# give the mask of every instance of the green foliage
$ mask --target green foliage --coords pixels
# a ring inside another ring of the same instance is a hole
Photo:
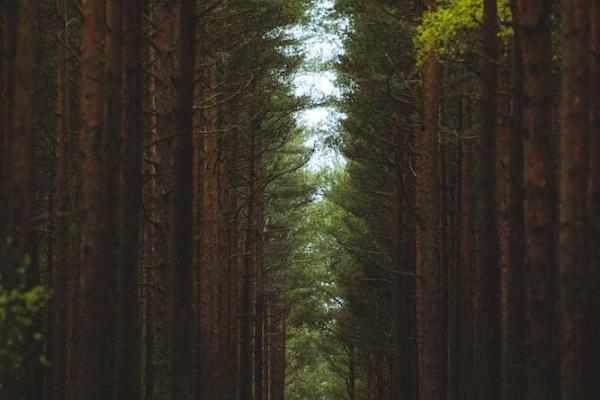
[[[31,344],[42,339],[41,333],[36,331],[33,327],[42,310],[46,306],[49,295],[48,290],[43,286],[31,286],[26,283],[26,268],[30,263],[28,258],[23,261],[23,266],[16,269],[16,275],[11,276],[11,284],[9,285],[6,278],[0,275],[0,389],[4,379],[14,379],[20,374],[25,357],[31,349]],[[40,360],[43,364],[46,360]]]
[[[481,25],[483,10],[483,2],[479,0],[446,0],[440,4],[436,10],[424,14],[420,25],[417,30],[415,38],[415,45],[417,52],[417,65],[421,65],[434,46],[436,51],[441,57],[460,57],[465,55],[469,49],[474,48],[473,35],[469,35],[474,29],[478,29]],[[508,0],[498,0],[498,11],[500,22],[500,37],[505,38],[511,38],[512,30],[510,26],[511,14]]]

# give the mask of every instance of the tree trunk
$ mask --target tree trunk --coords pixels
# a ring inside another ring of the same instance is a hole
[[[55,193],[56,205],[55,210],[56,232],[54,257],[53,286],[55,293],[53,298],[54,314],[52,356],[52,399],[67,399],[67,372],[69,343],[68,320],[69,283],[68,278],[71,264],[70,251],[69,217],[70,201],[70,160],[69,85],[69,73],[66,47],[67,35],[67,0],[60,0],[57,5],[58,20],[59,24],[57,54],[57,87],[56,112],[57,118],[56,133],[57,147],[56,156],[57,160]]]
[[[201,386],[203,400],[220,399],[219,371],[214,366],[219,365],[221,353],[220,345],[219,300],[220,275],[219,260],[219,227],[220,223],[219,206],[219,134],[214,132],[219,129],[218,112],[218,80],[217,65],[210,65],[206,71],[206,86],[204,94],[205,98],[209,99],[205,113],[205,124],[206,130],[213,133],[207,133],[204,140],[205,163],[204,168],[204,215],[202,231],[203,248],[202,253],[203,257],[200,288],[201,302],[200,306],[203,358],[201,367],[203,376]],[[209,32],[209,38],[214,38],[215,32]],[[216,58],[206,58],[214,63]]]
[[[459,317],[460,323],[459,363],[460,367],[459,388],[459,398],[467,400],[477,399],[475,391],[474,346],[474,280],[476,261],[475,252],[476,248],[475,215],[477,209],[476,192],[474,188],[475,147],[472,138],[472,106],[470,98],[466,97],[463,100],[463,114],[461,176],[461,217],[462,221],[461,242],[461,270],[459,278],[460,291],[459,295],[460,313]]]
[[[80,135],[82,190],[81,199],[82,212],[81,229],[81,287],[79,319],[80,328],[79,373],[77,399],[103,399],[112,398],[114,389],[115,301],[117,274],[115,264],[108,264],[112,242],[107,221],[113,219],[115,215],[108,215],[111,208],[105,193],[107,176],[105,155],[106,133],[117,136],[118,132],[107,132],[105,128],[104,112],[104,53],[102,49],[105,40],[106,18],[105,1],[91,0],[83,4],[84,25],[82,35],[81,80],[81,111],[83,123]]]
[[[508,166],[510,178],[509,185],[509,234],[508,267],[504,286],[505,304],[503,363],[504,371],[502,395],[504,400],[510,400],[523,395],[526,391],[526,374],[524,367],[526,360],[526,324],[525,315],[526,299],[524,275],[524,238],[523,179],[523,67],[521,59],[521,26],[513,19],[512,78],[512,90],[511,125],[509,143],[509,157]],[[516,11],[516,0],[511,0],[511,9],[514,16]]]
[[[195,0],[182,0],[180,7],[179,21],[180,27],[178,58],[178,72],[176,80],[178,99],[178,116],[176,121],[174,154],[175,164],[175,184],[173,194],[173,227],[170,244],[170,263],[173,268],[173,312],[172,335],[174,345],[171,350],[172,382],[171,391],[173,399],[194,399],[195,382],[194,357],[190,350],[194,348],[195,320],[194,312],[195,290],[195,275],[193,267],[192,235],[193,231],[192,223],[193,219],[192,196],[193,187],[192,178],[193,156],[192,148],[193,104],[195,69],[195,31]]]
[[[2,161],[2,195],[0,205],[3,215],[0,219],[0,279],[4,288],[30,287],[38,277],[36,250],[38,241],[34,230],[37,224],[34,218],[35,197],[34,188],[35,171],[33,115],[34,74],[36,66],[36,34],[38,10],[38,4],[34,2],[19,2],[5,5],[5,19],[2,23],[4,40],[3,76],[5,89],[4,93],[3,128]],[[8,398],[20,398],[35,395],[38,376],[38,347],[31,336],[37,324],[22,332],[26,352],[23,356],[24,376],[15,375],[1,376],[0,380],[6,383],[2,393]]]
[[[142,180],[143,108],[144,98],[143,94],[142,57],[143,31],[142,23],[143,13],[142,1],[137,0],[127,1],[123,11],[123,32],[124,36],[122,74],[123,85],[122,92],[122,120],[123,128],[121,140],[122,147],[119,153],[123,161],[119,183],[119,191],[122,196],[119,219],[119,233],[121,238],[120,283],[120,327],[118,349],[118,398],[140,400],[142,379],[141,374],[142,333],[140,317],[141,313],[139,289],[140,279],[140,221],[142,205]]]
[[[444,303],[441,283],[440,244],[440,151],[438,127],[439,81],[440,68],[434,47],[427,57],[423,67],[424,122],[423,130],[417,137],[415,146],[418,158],[416,165],[416,206],[418,215],[416,252],[417,284],[416,288],[417,302],[417,319],[419,378],[419,399],[424,400],[442,400],[445,396],[445,356],[443,323]],[[431,12],[435,6],[435,0],[429,0],[426,5]]]
[[[477,263],[475,291],[475,367],[477,374],[478,397],[492,400],[499,399],[500,393],[500,276],[498,254],[498,239],[496,221],[496,178],[495,174],[497,113],[498,66],[498,39],[497,2],[493,0],[484,0],[482,77],[481,82],[482,122],[480,137],[479,201],[477,219],[478,228],[477,249]]]
[[[588,191],[588,198],[590,221],[589,238],[600,238],[600,0],[593,0],[591,16],[591,49],[590,86],[592,95],[590,104],[591,116],[590,144],[589,148],[590,156],[590,173]],[[600,368],[600,293],[597,289],[600,285],[600,246],[591,246],[589,269],[590,273],[588,287],[593,289],[589,291],[586,318],[586,365],[587,399],[600,398],[600,383],[594,376]]]
[[[255,199],[256,191],[256,173],[254,159],[256,156],[256,127],[253,127],[250,133],[249,154],[247,162],[247,181],[248,183],[246,200],[247,204],[245,228],[244,262],[244,269],[242,281],[240,311],[240,400],[252,400],[252,356],[253,352],[252,345],[253,302],[252,279],[255,262],[254,258],[256,241],[254,225],[255,223],[255,211],[256,203]]]
[[[587,275],[589,258],[588,247],[590,238],[588,228],[589,220],[587,196],[589,172],[589,128],[589,91],[590,10],[590,2],[586,0],[562,0],[562,52],[561,130],[560,207],[560,218],[558,258],[560,297],[560,318],[561,394],[563,399],[577,400],[586,398],[586,382],[584,362],[585,352],[585,319],[592,317],[585,314],[585,307],[588,279]]]
[[[528,352],[526,365],[527,385],[526,399],[550,400],[559,398],[559,387],[556,294],[556,236],[557,202],[552,123],[551,57],[550,22],[552,1],[517,0],[515,20],[521,28],[521,54],[523,69],[523,127],[524,153],[523,182],[524,186],[525,272],[527,299],[527,344]]]
[[[255,300],[254,331],[255,335],[254,346],[254,400],[263,400],[263,364],[265,360],[264,356],[265,306],[264,275],[264,206],[263,169],[260,149],[262,149],[259,137],[255,139],[257,141],[256,146],[259,151],[255,156],[253,162],[255,163],[256,179],[255,214],[255,237],[256,241],[254,259],[255,257]]]

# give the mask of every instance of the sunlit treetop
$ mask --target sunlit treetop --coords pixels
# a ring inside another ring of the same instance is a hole
[[[447,0],[439,2],[436,10],[425,13],[415,35],[415,45],[417,53],[417,64],[420,66],[435,44],[436,50],[442,61],[445,57],[452,58],[462,57],[472,45],[473,36],[468,33],[481,27],[483,14],[483,0]],[[512,36],[511,19],[511,14],[508,0],[498,0],[498,8],[500,37],[507,40]]]

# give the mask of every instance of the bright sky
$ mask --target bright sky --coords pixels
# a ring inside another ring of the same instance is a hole
[[[322,0],[317,3],[312,11],[315,21],[307,28],[293,30],[293,34],[303,39],[307,67],[305,71],[298,73],[295,79],[297,95],[310,95],[314,101],[318,101],[331,96],[339,96],[339,91],[336,85],[336,72],[331,70],[319,71],[311,71],[309,66],[322,64],[331,61],[343,51],[341,38],[336,33],[329,33],[319,24],[319,20],[324,16],[331,14],[333,10],[333,0]],[[343,157],[325,146],[323,142],[326,135],[331,135],[337,128],[338,121],[341,115],[334,107],[315,107],[300,112],[297,117],[299,122],[314,133],[307,141],[307,145],[311,147],[316,146],[316,151],[309,164],[310,170],[317,171],[327,167],[331,167],[343,162]],[[345,24],[340,20],[333,23]]]

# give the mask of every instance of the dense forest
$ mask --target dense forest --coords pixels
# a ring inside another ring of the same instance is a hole
[[[600,400],[600,131],[600,0],[0,0],[0,400]],[[306,87],[305,76],[328,80],[335,88],[324,95]],[[310,123],[309,112],[322,115]]]

